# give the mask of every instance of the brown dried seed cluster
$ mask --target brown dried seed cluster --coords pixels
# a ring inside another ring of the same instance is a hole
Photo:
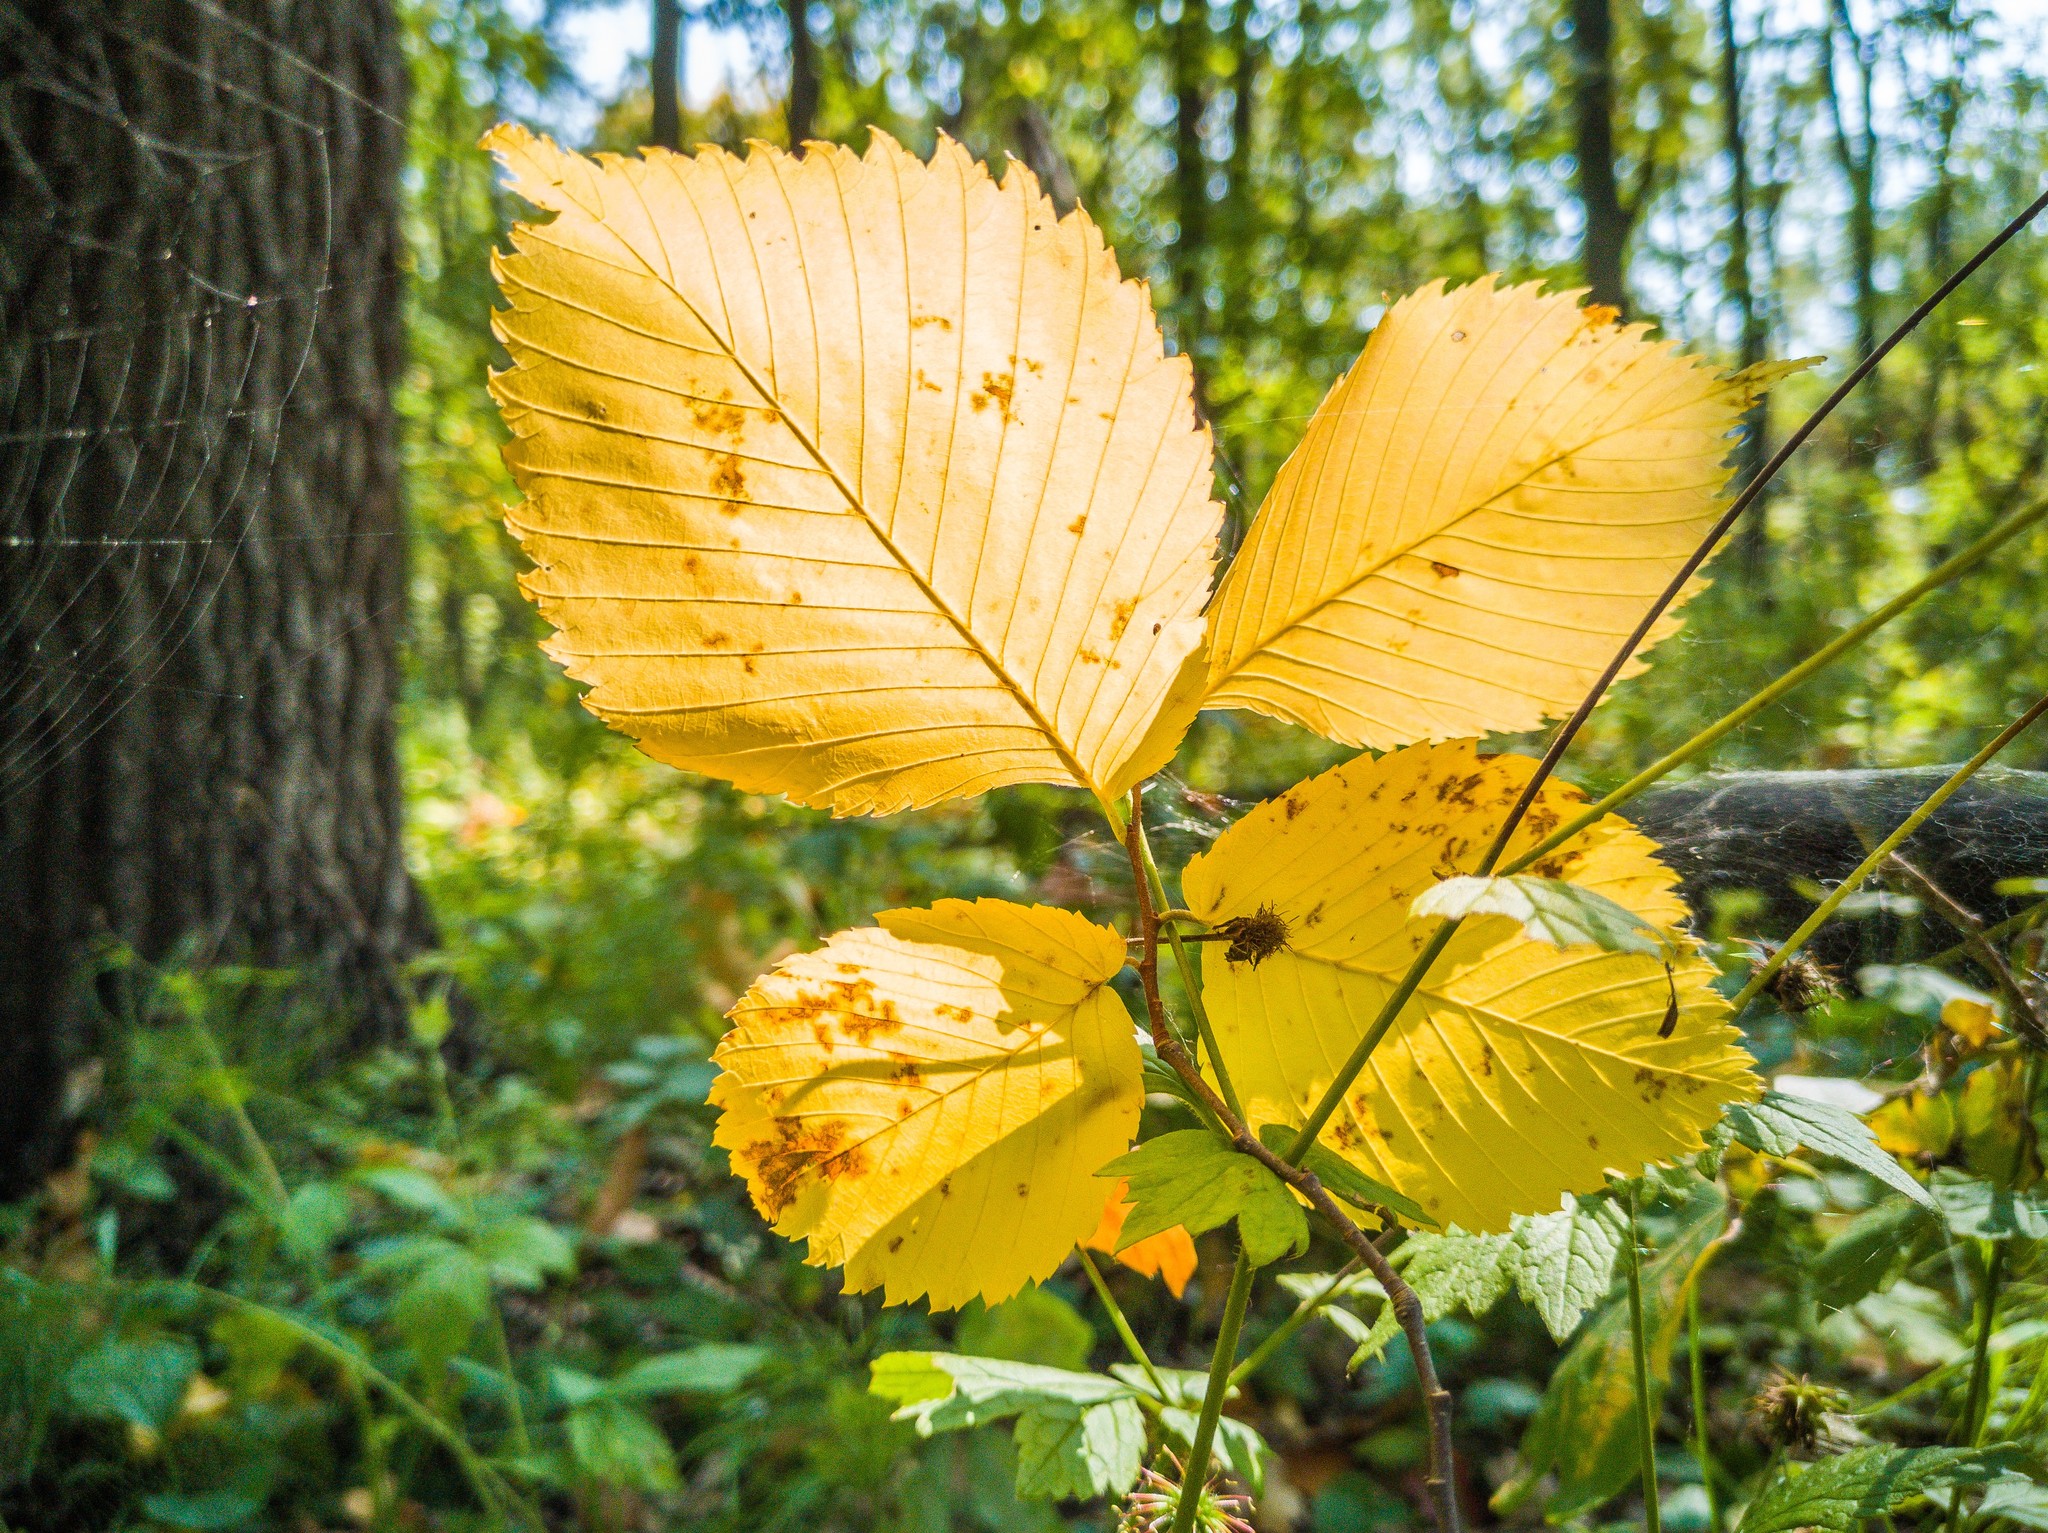
[[[1262,960],[1286,947],[1289,934],[1289,925],[1271,904],[1264,904],[1250,915],[1234,917],[1217,924],[1215,931],[1230,939],[1224,956],[1231,963],[1249,962],[1255,969]]]

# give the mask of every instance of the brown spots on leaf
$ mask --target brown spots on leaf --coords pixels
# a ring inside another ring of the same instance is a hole
[[[838,962],[834,967],[839,974],[847,976],[859,976],[863,972],[861,964],[850,962]]]
[[[1494,1072],[1495,1051],[1490,1043],[1482,1041],[1481,1045],[1480,1066],[1480,1071],[1482,1075],[1490,1077]]]
[[[1305,928],[1314,927],[1320,923],[1325,908],[1324,903],[1319,901],[1302,919],[1301,925]]]
[[[1066,529],[1069,534],[1078,537],[1084,534],[1088,519],[1086,512],[1077,515],[1068,525]]]
[[[944,316],[935,314],[913,316],[911,323],[913,329],[917,329],[934,326],[949,332],[952,328],[951,320]]]
[[[1011,354],[1010,361],[1013,369],[1020,365],[1034,375],[1042,374],[1044,366],[1040,362],[1027,358],[1020,359],[1017,355]]]
[[[745,414],[737,407],[722,401],[690,400],[687,406],[695,424],[704,430],[728,437],[736,443],[743,439],[746,422]]]
[[[895,1253],[904,1243],[905,1236],[898,1235],[891,1238],[887,1244],[887,1251],[891,1254]]]
[[[974,1012],[968,1006],[945,1003],[940,1003],[934,1006],[934,1013],[940,1018],[957,1022],[964,1025],[974,1022]]]
[[[936,1190],[939,1197],[944,1198],[950,1196],[951,1188],[950,1177],[940,1182]]]
[[[993,403],[1006,423],[1013,422],[1015,418],[1012,407],[1015,384],[1014,372],[998,373],[984,371],[982,389],[970,396],[970,405],[978,413]]]
[[[1573,868],[1584,861],[1585,853],[1581,850],[1564,850],[1552,854],[1531,865],[1529,872],[1538,877],[1560,880],[1565,879]]]
[[[1476,809],[1478,791],[1486,785],[1487,778],[1484,772],[1476,772],[1460,777],[1448,777],[1438,783],[1435,796],[1441,802],[1446,802],[1466,810]]]
[[[702,640],[707,649],[716,650],[726,647],[732,643],[732,639],[730,635],[721,631],[706,634]]]
[[[700,565],[699,557],[693,552],[685,552],[681,561],[683,569],[687,573],[694,574],[698,572]]]
[[[907,1087],[921,1087],[924,1083],[924,1077],[918,1062],[906,1056],[892,1054],[891,1058],[894,1062],[890,1077],[892,1081]]]
[[[872,1169],[872,1159],[862,1145],[850,1141],[849,1126],[841,1120],[780,1117],[770,1120],[771,1137],[754,1141],[739,1152],[739,1158],[754,1167],[755,1201],[764,1215],[772,1221],[778,1218],[814,1178],[832,1181],[868,1175]]]
[[[1666,1074],[1649,1067],[1640,1067],[1634,1072],[1632,1083],[1639,1088],[1640,1098],[1647,1103],[1656,1103],[1668,1090],[1671,1082]]]
[[[1438,561],[1432,560],[1430,566],[1433,571],[1440,579],[1453,579],[1458,577],[1463,573],[1459,567]]]
[[[1587,334],[1615,325],[1621,317],[1619,307],[1598,303],[1586,305],[1582,310],[1582,328]]]
[[[937,393],[944,393],[941,385],[930,380],[922,368],[915,371],[915,380],[918,388],[922,390]]]
[[[754,656],[748,656],[743,659],[743,670],[748,676],[758,675],[758,664]]]
[[[737,454],[727,452],[720,460],[720,465],[712,481],[712,488],[721,499],[720,510],[729,515],[738,515],[744,508],[740,498],[746,493],[746,480]]]
[[[1597,1151],[1600,1147],[1600,1142],[1596,1134],[1588,1134],[1586,1141],[1589,1147]]]
[[[1109,636],[1112,642],[1120,640],[1129,625],[1137,603],[1137,598],[1133,597],[1117,601],[1114,605],[1112,622],[1110,627]]]
[[[1019,1198],[1024,1198],[1028,1197],[1029,1191],[1028,1183],[1022,1182],[1015,1183],[1015,1195]]]
[[[602,421],[608,417],[608,406],[601,400],[577,398],[571,398],[567,403],[570,410],[587,420]]]
[[[1353,1122],[1347,1118],[1338,1120],[1329,1131],[1330,1140],[1337,1148],[1347,1150],[1356,1148],[1364,1142],[1365,1136]]]
[[[1086,664],[1101,665],[1105,663],[1105,657],[1090,647],[1084,646],[1077,651],[1077,657],[1081,662]]]
[[[1305,808],[1304,802],[1298,797],[1290,793],[1281,799],[1285,819],[1290,822],[1299,816]]]

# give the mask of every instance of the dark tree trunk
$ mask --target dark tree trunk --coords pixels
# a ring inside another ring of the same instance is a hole
[[[651,76],[652,115],[652,142],[671,151],[681,148],[679,79],[682,57],[682,16],[678,0],[653,0]]]
[[[1848,243],[1853,295],[1856,358],[1868,356],[1876,347],[1878,335],[1878,295],[1876,285],[1876,224],[1875,191],[1878,153],[1873,108],[1876,45],[1858,33],[1845,0],[1833,0],[1823,44],[1821,80],[1829,108],[1835,154],[1849,192]],[[1839,38],[1854,64],[1858,122],[1849,122],[1834,67]],[[1873,414],[1879,380],[1874,375],[1862,388],[1864,414]]]
[[[1609,0],[1571,0],[1576,180],[1583,215],[1582,266],[1593,301],[1626,313],[1629,307],[1625,278],[1626,252],[1632,219],[1622,200],[1617,173],[1614,128],[1613,21]]]
[[[819,99],[819,83],[814,44],[807,22],[808,0],[783,0],[790,39],[790,75],[786,111],[789,146],[794,150],[814,136],[814,128]]]
[[[1748,155],[1741,50],[1736,31],[1734,0],[1718,0],[1719,65],[1718,80],[1722,111],[1723,144],[1730,174],[1727,250],[1723,281],[1739,327],[1738,345],[1740,366],[1748,367],[1764,359],[1765,329],[1754,286],[1750,232],[1751,183]],[[1766,515],[1761,504],[1741,522],[1738,534],[1738,564],[1768,610],[1771,605],[1767,565]],[[1768,404],[1761,398],[1744,417],[1745,436],[1738,451],[1733,491],[1747,486],[1756,476],[1769,455]]]
[[[0,1133],[0,1174],[18,1188],[65,1151],[64,1082],[99,1049],[90,979],[94,947],[117,941],[152,959],[290,967],[320,981],[336,1049],[399,1033],[407,1011],[399,967],[431,934],[402,859],[394,723],[406,554],[390,389],[403,364],[399,224],[405,88],[395,17],[383,0],[227,0],[207,7],[159,0],[59,0],[0,18],[0,322],[0,404],[8,446],[0,465]]]
[[[1202,121],[1208,108],[1210,84],[1207,53],[1209,35],[1207,0],[1183,0],[1183,11],[1175,27],[1171,47],[1171,68],[1176,101],[1174,203],[1178,234],[1174,248],[1176,341],[1179,349],[1194,359],[1204,327],[1204,260],[1208,239],[1207,169],[1201,135]],[[1194,387],[1197,408],[1205,420],[1208,414],[1200,367],[1197,361]]]

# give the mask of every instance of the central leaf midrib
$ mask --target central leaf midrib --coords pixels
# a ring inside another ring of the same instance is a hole
[[[804,450],[836,486],[851,509],[965,643],[974,651],[1047,739],[1080,786],[1101,797],[1100,788],[1022,683],[1012,674],[905,554],[819,445],[811,439],[775,391],[764,382],[732,342],[713,326],[686,294],[634,249],[635,256],[651,276],[670,291],[740,372]]]

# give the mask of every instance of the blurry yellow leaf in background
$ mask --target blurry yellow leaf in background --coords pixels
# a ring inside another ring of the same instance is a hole
[[[1067,911],[1000,902],[947,900],[927,910],[884,911],[877,927],[839,932],[821,950],[790,956],[761,978],[731,1012],[735,1025],[714,1054],[723,1069],[710,1098],[722,1111],[715,1133],[764,1217],[786,1238],[808,1238],[811,1264],[845,1266],[849,1292],[882,1286],[887,1303],[928,1296],[933,1309],[956,1307],[977,1296],[993,1304],[1053,1272],[1103,1216],[1098,1168],[1128,1148],[1142,1109],[1141,1063],[1128,1010],[1107,982],[1125,964],[1122,938]]]
[[[1119,1251],[1116,1244],[1125,1222],[1135,1205],[1125,1201],[1127,1182],[1120,1180],[1105,1206],[1096,1230],[1083,1243],[1086,1249],[1114,1255],[1118,1262],[1144,1276],[1159,1276],[1177,1299],[1182,1296],[1198,1265],[1197,1251],[1185,1228],[1177,1226],[1136,1242]]]
[[[1016,163],[999,187],[959,145],[943,138],[929,166],[877,132],[866,155],[818,144],[799,159],[774,149],[589,160],[508,125],[488,135],[517,192],[557,216],[517,227],[497,270],[507,304],[497,326],[514,364],[492,384],[514,438],[506,457],[527,499],[507,519],[536,568],[522,582],[557,631],[548,649],[591,688],[586,705],[659,760],[845,814],[889,812],[1019,782],[1073,783],[1111,801],[1169,759],[1200,697],[1202,619],[1221,508],[1211,501],[1210,439],[1193,414],[1189,363],[1166,355],[1142,284],[1127,281],[1086,215],[1061,218]]]
[[[2011,1186],[2027,1159],[2027,1152],[2034,1130],[2025,1107],[2024,1066],[2017,1058],[1985,1063],[1965,1077],[1957,1106],[1956,1117],[1965,1157],[1972,1171],[2001,1186]]]
[[[1697,1149],[1726,1102],[1754,1097],[1758,1088],[1707,963],[1686,944],[1670,975],[1656,957],[1532,941],[1507,917],[1469,919],[1436,961],[1322,1135],[1324,1145],[1414,1200],[1442,1222],[1476,1233],[1505,1230],[1512,1214],[1551,1212],[1562,1193],[1596,1190],[1610,1167],[1626,1173]],[[1183,882],[1187,905],[1211,924],[1269,909],[1286,927],[1285,945],[1256,965],[1230,962],[1219,943],[1204,947],[1205,992],[1223,1056],[1253,1124],[1300,1125],[1440,921],[1409,916],[1410,902],[1440,877],[1475,864],[1535,765],[1524,757],[1482,758],[1469,740],[1356,760],[1297,786],[1242,818],[1189,866]],[[1679,929],[1686,912],[1652,842],[1619,819],[1607,818],[1529,871],[1591,888],[1666,931]],[[1574,788],[1548,783],[1510,846],[1510,855],[1542,838],[1583,801]]]
[[[1948,1000],[1942,1005],[1940,1016],[1943,1024],[1974,1048],[1982,1048],[1997,1037],[1999,1030],[1998,1014],[1995,1005],[1988,1000],[1959,996]]]
[[[1253,709],[1376,751],[1412,742],[1527,729],[1574,706],[1716,517],[1735,424],[1772,381],[1807,364],[1767,364],[1732,378],[1596,308],[1531,285],[1498,288],[1491,277],[1451,292],[1437,281],[1389,309],[1351,371],[1330,392],[1277,477],[1211,607],[1208,706]],[[1648,643],[1674,632],[1678,620],[1666,617]]]
[[[1956,1115],[1953,1101],[1947,1094],[1912,1091],[1891,1099],[1867,1114],[1866,1120],[1882,1149],[1898,1157],[1945,1155],[1956,1134]]]

